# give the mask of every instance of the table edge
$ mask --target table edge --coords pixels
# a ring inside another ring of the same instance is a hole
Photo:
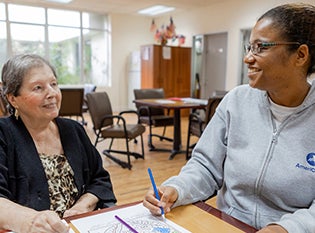
[[[222,220],[247,233],[253,233],[257,232],[257,229],[225,213],[215,208],[204,202],[200,201],[192,204],[203,210]]]
[[[249,233],[253,233],[257,232],[257,229],[221,211],[202,201],[198,201],[200,202],[193,203],[193,205],[222,220],[245,232]],[[96,210],[92,212],[85,213],[64,218],[68,223],[72,220],[97,214],[127,207],[142,203],[142,201],[137,201],[131,203],[113,206],[112,207]]]

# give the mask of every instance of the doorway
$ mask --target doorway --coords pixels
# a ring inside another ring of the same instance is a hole
[[[241,71],[240,84],[248,84],[249,80],[247,75],[248,71],[247,65],[243,62],[242,61],[241,66]],[[251,32],[251,29],[243,29],[245,30],[241,30],[242,40],[242,45],[243,47],[249,43],[250,36]],[[242,53],[242,55],[241,60],[243,61],[244,57],[244,53]]]
[[[194,36],[193,56],[192,60],[193,64],[192,71],[192,84],[196,83],[196,76],[200,76],[200,98],[204,99],[208,99],[216,91],[220,91],[225,90],[226,69],[227,53],[227,32],[220,33],[203,35]],[[192,93],[194,93],[194,89],[195,85],[191,85],[192,87]]]

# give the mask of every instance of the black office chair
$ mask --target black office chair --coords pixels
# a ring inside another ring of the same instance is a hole
[[[194,112],[189,115],[189,120],[187,136],[186,155],[186,160],[188,160],[191,156],[190,154],[196,143],[190,145],[190,140],[191,136],[194,136],[200,138],[206,126],[211,119],[214,114],[217,107],[223,98],[223,96],[218,96],[220,97],[210,97],[208,100],[207,106],[204,110],[204,114],[200,113]]]
[[[151,150],[155,150],[155,146],[154,146],[152,141],[152,137],[157,137],[161,140],[173,141],[173,139],[165,136],[166,128],[168,126],[174,126],[174,121],[173,116],[166,114],[164,109],[145,106],[139,104],[135,104],[139,115],[140,123],[145,124],[149,126],[148,145]],[[134,93],[135,99],[161,99],[165,98],[164,92],[164,88],[154,88],[150,89],[134,89]],[[153,133],[153,127],[164,127],[162,135]]]
[[[140,158],[144,159],[144,155],[143,138],[142,134],[145,132],[145,127],[139,123],[133,124],[128,124],[122,114],[134,114],[138,115],[136,111],[125,111],[121,112],[117,115],[113,115],[111,104],[108,96],[106,92],[93,92],[86,94],[89,111],[93,124],[93,129],[96,136],[95,145],[96,147],[97,143],[106,139],[111,139],[110,143],[109,148],[103,151],[103,154],[112,160],[120,165],[121,167],[131,169],[132,165],[131,166],[130,156],[134,156],[136,159]],[[141,145],[142,153],[131,152],[129,149],[129,141],[137,138],[139,135],[141,139]],[[116,150],[112,149],[114,139],[124,139],[126,142],[126,150]],[[112,153],[116,153],[123,154],[127,155],[128,162],[127,163],[118,159],[119,158],[114,157]]]

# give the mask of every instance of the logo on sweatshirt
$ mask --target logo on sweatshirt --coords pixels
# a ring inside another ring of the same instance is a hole
[[[304,171],[309,171],[313,173],[315,173],[315,154],[314,152],[310,152],[312,153],[307,154],[306,159],[307,164],[303,165],[304,164],[297,163],[295,167],[301,169],[306,170]]]
[[[314,166],[315,166],[315,153],[310,153],[306,156],[306,160],[309,165]]]

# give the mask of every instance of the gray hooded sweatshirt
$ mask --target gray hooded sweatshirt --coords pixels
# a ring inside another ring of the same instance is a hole
[[[177,176],[172,177],[162,184],[172,186],[178,190],[179,196],[173,207],[207,199],[218,189],[217,205],[220,210],[254,227],[259,229],[271,223],[276,223],[282,226],[290,233],[315,233],[315,82],[311,89],[302,104],[286,119],[276,128],[270,109],[270,104],[266,92],[244,85],[236,87],[227,94],[221,102],[214,115],[196,146],[192,157]]]

